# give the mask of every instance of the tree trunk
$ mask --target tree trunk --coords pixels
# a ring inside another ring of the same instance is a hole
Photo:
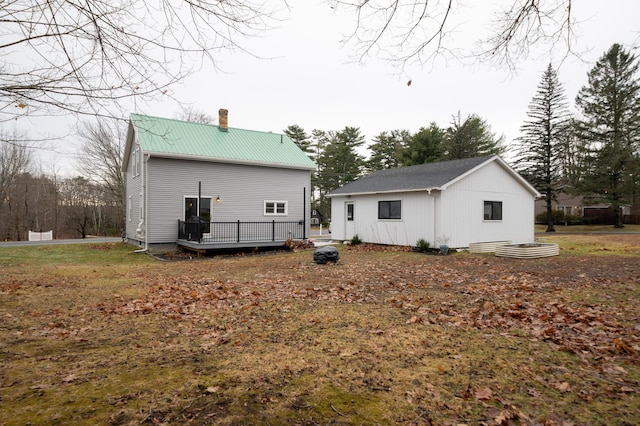
[[[621,212],[621,207],[618,205],[616,205],[613,210],[614,218],[614,228],[624,228],[623,219]]]
[[[547,228],[545,232],[556,232],[556,230],[554,226],[554,220],[552,208],[552,203],[551,194],[547,194],[546,200],[547,222]]]

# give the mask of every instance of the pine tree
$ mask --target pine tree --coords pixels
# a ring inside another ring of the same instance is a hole
[[[445,135],[445,131],[438,126],[434,121],[427,128],[423,127],[415,134],[411,137],[407,144],[405,149],[402,154],[401,161],[403,166],[409,166],[434,162],[440,160],[442,155],[442,145]]]
[[[311,141],[309,137],[306,133],[303,128],[296,124],[287,127],[284,131],[285,134],[295,142],[298,147],[306,153],[312,152]]]
[[[353,127],[346,127],[342,130],[337,132],[329,132],[327,135],[329,139],[317,161],[318,170],[317,173],[317,186],[321,195],[319,202],[324,211],[328,211],[327,207],[328,201],[324,199],[324,195],[331,191],[340,187],[347,183],[351,182],[360,177],[365,162],[363,156],[357,152],[357,148],[363,145],[365,141],[364,136],[360,134],[360,129]]]
[[[319,160],[330,140],[332,136],[330,133],[315,128],[312,132],[309,157],[316,163],[316,169],[311,178],[312,194],[312,203],[313,207],[319,210],[325,217],[329,218],[330,214],[330,206],[324,196],[327,191],[321,183],[321,177],[323,165],[321,165]]]
[[[576,98],[576,104],[583,117],[578,123],[578,133],[586,141],[585,166],[579,186],[592,200],[610,204],[614,214],[614,227],[619,228],[623,227],[622,206],[632,201],[637,189],[637,183],[640,143],[640,83],[638,79],[638,59],[618,44],[614,44],[597,62],[588,74],[588,84],[581,89]]]
[[[518,164],[517,168],[544,197],[546,203],[547,221],[547,232],[555,232],[552,208],[552,202],[560,189],[559,184],[563,176],[563,169],[565,154],[565,147],[568,140],[569,114],[563,88],[558,79],[557,74],[550,63],[541,79],[536,93],[532,99],[527,113],[528,119],[521,127],[522,136],[517,139],[518,149]]]
[[[459,112],[458,115],[453,117],[451,125],[446,131],[442,146],[443,154],[443,158],[447,160],[470,158],[474,157],[497,154],[501,154],[504,150],[503,144],[503,137],[497,138],[495,134],[491,132],[491,128],[489,124],[478,116],[474,114],[467,116],[463,122]]]
[[[366,164],[368,171],[374,171],[396,167],[400,166],[401,154],[408,141],[411,137],[410,133],[406,130],[394,130],[389,133],[384,131],[374,138],[372,143],[369,147],[371,155]]]

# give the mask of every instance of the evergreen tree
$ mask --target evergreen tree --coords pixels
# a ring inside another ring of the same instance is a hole
[[[394,130],[389,133],[385,131],[381,133],[373,139],[373,143],[369,147],[371,155],[367,162],[366,166],[369,171],[374,171],[397,167],[400,165],[401,155],[407,142],[411,138],[411,134],[406,130]]]
[[[316,169],[311,178],[312,194],[312,206],[317,209],[328,218],[330,211],[330,207],[324,197],[324,188],[320,183],[320,164],[319,159],[330,140],[331,136],[330,134],[322,130],[314,129],[312,132],[309,157],[316,163]]]
[[[556,72],[550,63],[540,82],[537,91],[529,105],[528,118],[521,127],[522,136],[517,139],[518,147],[518,170],[543,194],[546,203],[547,221],[547,232],[555,232],[552,208],[552,202],[555,198],[560,188],[559,184],[562,178],[566,144],[568,139],[569,114],[563,88],[560,83]]]
[[[453,117],[450,127],[446,131],[445,137],[442,145],[443,159],[450,160],[476,157],[504,153],[504,148],[502,145],[504,137],[497,138],[495,134],[491,132],[491,128],[489,124],[478,116],[474,114],[468,116],[463,121],[459,112],[458,115]]]
[[[618,228],[623,227],[621,208],[624,204],[631,202],[637,190],[637,184],[640,141],[640,83],[638,79],[638,59],[618,44],[614,44],[597,62],[588,74],[588,84],[581,89],[576,98],[576,104],[583,117],[577,124],[579,135],[586,141],[585,170],[579,183],[581,190],[593,200],[608,203],[614,211],[614,227]]]
[[[296,124],[287,127],[284,131],[285,134],[295,142],[298,147],[306,153],[311,153],[312,151],[311,142],[310,138],[306,133],[303,128]]]
[[[320,155],[317,162],[318,167],[317,178],[317,183],[320,194],[320,204],[324,211],[328,211],[327,207],[328,201],[324,199],[324,195],[331,191],[357,179],[361,174],[365,162],[363,156],[357,152],[356,148],[362,146],[365,141],[364,136],[360,134],[359,128],[350,127],[346,127],[342,130],[337,132],[328,132],[329,141]]]
[[[423,127],[417,133],[413,135],[407,143],[405,148],[401,156],[401,162],[403,166],[409,166],[434,162],[440,160],[442,153],[442,146],[445,134],[445,131],[438,126],[434,121],[427,128]]]

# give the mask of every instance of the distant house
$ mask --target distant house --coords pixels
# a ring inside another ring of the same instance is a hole
[[[317,209],[313,208],[311,211],[311,225],[317,226],[318,225],[322,224],[324,221],[324,217],[322,213]]]
[[[125,149],[123,167],[126,174],[126,239],[147,249],[164,249],[182,246],[197,249],[207,249],[282,245],[288,238],[301,239],[308,237],[310,218],[310,177],[315,165],[287,135],[228,127],[228,112],[223,109],[219,111],[219,126],[132,114],[130,120]]]
[[[560,191],[552,202],[552,210],[562,212],[562,216],[565,220],[557,224],[572,224],[572,220],[579,223],[593,225],[613,225],[615,222],[613,209],[610,204],[597,204],[585,203],[584,197],[579,195],[572,195]],[[639,220],[639,215],[635,214],[631,205],[623,205],[620,212],[622,216],[623,223],[637,223]],[[546,213],[546,202],[543,198],[536,201],[536,217],[542,213]],[[547,223],[543,219],[539,223]]]
[[[470,243],[495,241],[532,242],[534,238],[534,201],[540,194],[523,178],[497,155],[484,157],[447,161],[378,171],[345,185],[327,195],[331,198],[332,238],[347,241],[357,234],[363,242],[393,245],[414,246],[419,239],[427,240],[431,246],[447,245],[451,247],[468,247]]]
[[[578,195],[573,195],[560,191],[552,202],[552,210],[560,211],[565,215],[582,216],[583,197]],[[536,201],[536,209],[535,211],[536,215],[543,213],[546,213],[546,200],[542,198]]]

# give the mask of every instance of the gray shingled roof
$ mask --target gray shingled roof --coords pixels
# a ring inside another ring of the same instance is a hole
[[[362,177],[331,192],[328,196],[364,193],[370,193],[423,190],[430,189],[440,189],[448,183],[492,158],[493,156],[479,157],[446,161],[377,171]]]

